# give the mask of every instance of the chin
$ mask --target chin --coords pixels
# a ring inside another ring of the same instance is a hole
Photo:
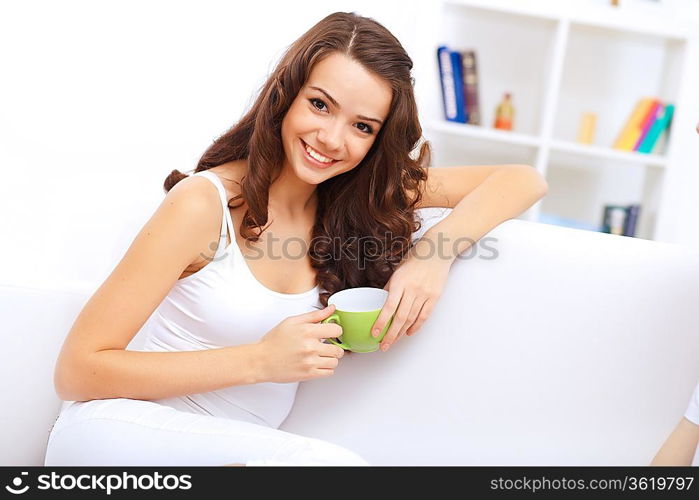
[[[328,179],[332,178],[340,173],[333,168],[323,169],[315,169],[309,166],[302,160],[298,160],[298,162],[294,164],[293,170],[297,177],[301,180],[309,184],[317,185]]]
[[[297,164],[293,170],[298,179],[308,184],[317,185],[328,179],[336,174],[327,175],[330,173],[328,172],[319,171],[317,172],[313,171],[304,165],[300,165],[300,168]]]

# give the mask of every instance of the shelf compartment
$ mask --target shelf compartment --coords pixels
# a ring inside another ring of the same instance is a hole
[[[557,22],[547,19],[493,11],[489,9],[447,3],[442,5],[441,23],[438,30],[439,42],[433,49],[434,80],[439,81],[439,73],[436,57],[437,46],[443,44],[456,51],[475,50],[476,58],[481,126],[488,128],[493,126],[496,107],[502,100],[505,93],[510,93],[515,111],[513,132],[532,135],[540,135],[546,89],[547,69],[552,61]],[[431,119],[445,119],[440,86],[437,91],[428,107],[432,112]],[[513,49],[503,51],[503,44]]]
[[[654,35],[636,33],[571,23],[566,50],[565,61],[554,121],[554,140],[571,143],[576,139],[582,115],[589,111],[597,116],[594,145],[603,148],[611,148],[625,125],[638,101],[644,97],[656,97],[665,103],[677,104],[679,74],[686,43]],[[661,136],[661,142],[649,162],[658,165],[664,164],[660,159],[664,151],[665,138]],[[617,159],[630,160],[634,156],[618,156]]]
[[[624,163],[612,158],[582,155],[577,152],[552,150],[546,176],[549,187],[548,193],[541,201],[540,213],[573,220],[589,225],[600,225],[604,204],[625,205],[640,203],[641,207],[636,237],[653,239],[656,214],[660,205],[659,197],[662,187],[664,170],[649,166],[645,168]]]

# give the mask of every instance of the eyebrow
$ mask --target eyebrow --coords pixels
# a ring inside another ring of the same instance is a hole
[[[319,87],[311,86],[309,88],[317,90],[323,93],[333,105],[339,109],[341,109],[341,107],[337,101],[325,90]],[[363,115],[357,115],[356,114],[357,118],[378,123],[379,125],[383,125],[383,121],[379,119],[367,117]]]

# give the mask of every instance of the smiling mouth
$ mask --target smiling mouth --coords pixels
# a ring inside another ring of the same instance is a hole
[[[340,161],[332,158],[330,162],[324,162],[317,159],[311,156],[308,152],[308,147],[312,150],[317,154],[326,158],[330,158],[324,155],[323,155],[308,145],[301,138],[300,141],[303,151],[307,158],[315,162],[320,165],[325,166],[330,166]]]

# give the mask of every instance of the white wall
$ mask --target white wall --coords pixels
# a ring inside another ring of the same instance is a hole
[[[376,19],[393,32],[410,54],[415,17],[412,13],[415,3],[395,0],[382,2],[325,0],[293,2],[173,1],[121,2],[57,1],[2,2],[0,12],[0,229],[2,235],[0,283],[66,287],[98,284],[109,274],[163,198],[162,182],[171,169],[191,170],[209,143],[241,117],[287,46],[324,16],[336,11],[353,11]]]

